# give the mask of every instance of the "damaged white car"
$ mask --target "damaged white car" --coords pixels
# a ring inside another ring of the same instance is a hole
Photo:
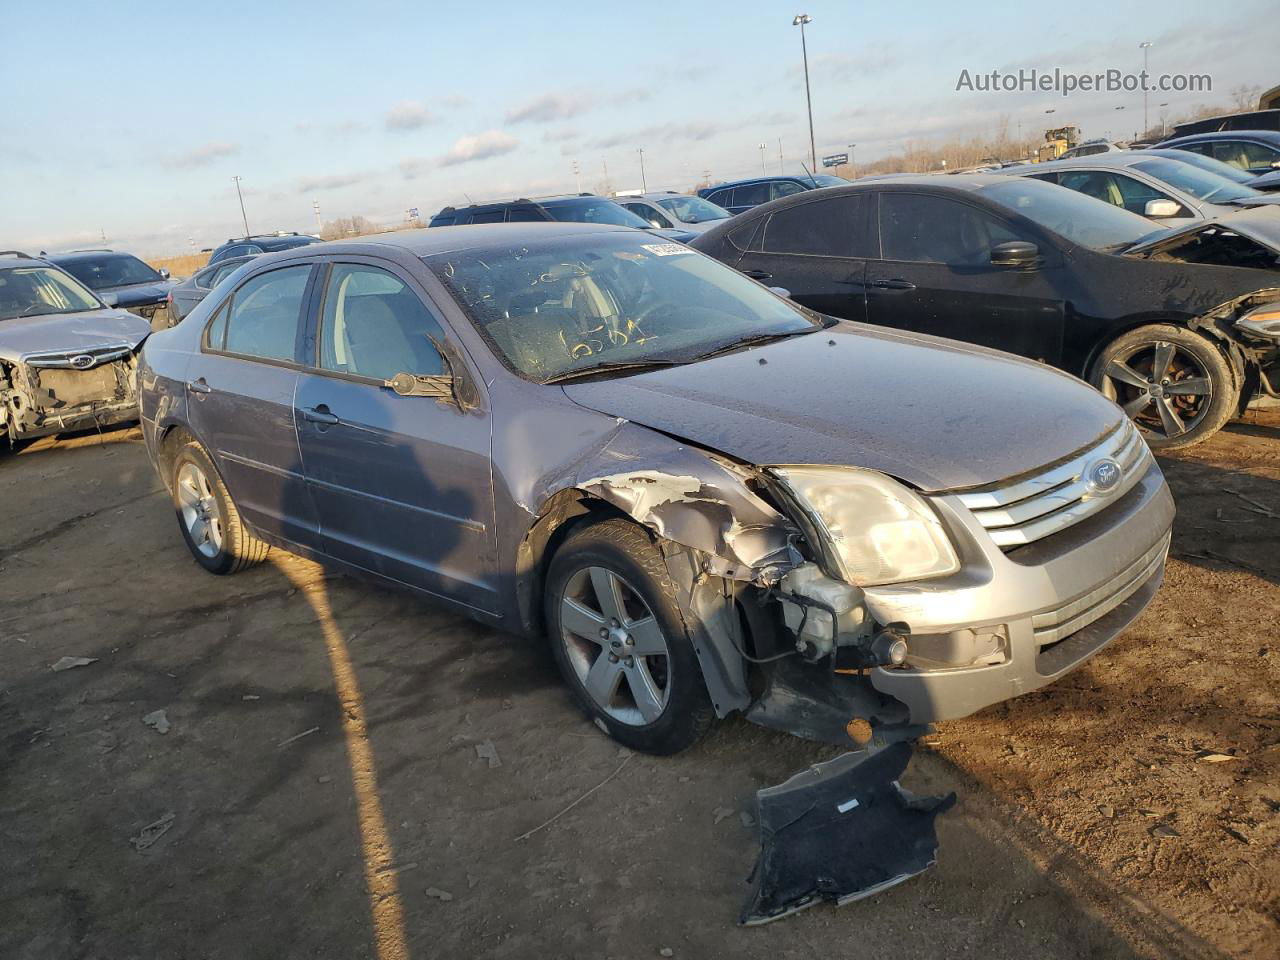
[[[1141,613],[1161,582],[1174,508],[1159,468],[1121,409],[1073,377],[996,351],[832,319],[806,310],[699,252],[624,228],[544,223],[445,228],[320,245],[258,259],[204,300],[184,321],[146,341],[139,370],[144,434],[193,557],[210,573],[231,573],[262,559],[273,545],[414,588],[511,632],[546,637],[575,698],[603,729],[628,746],[661,754],[683,749],[726,714],[831,743],[886,743],[1049,683],[1100,650]]]
[[[0,252],[0,445],[7,447],[30,438],[138,419],[138,406],[134,374],[137,349],[150,331],[150,323],[131,313],[108,306],[73,277],[49,263],[15,251]]]

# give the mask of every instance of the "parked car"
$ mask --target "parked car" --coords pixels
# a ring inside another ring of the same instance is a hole
[[[665,239],[686,242],[696,235],[692,230],[681,228],[658,228],[605,197],[584,193],[572,195],[490,202],[462,207],[446,206],[429,221],[428,227],[501,223],[554,221],[625,226],[643,230]]]
[[[615,202],[638,216],[654,227],[669,228],[677,227],[697,233],[703,232],[731,215],[728,211],[698,196],[667,191],[614,198]]]
[[[1162,229],[1152,221],[1073,191],[1025,177],[990,174],[951,177],[903,176],[783,199],[706,232],[691,245],[760,280],[783,288],[801,305],[839,317],[964,340],[1033,358],[1080,376],[1120,403],[1155,447],[1183,447],[1213,434],[1260,390],[1273,396],[1280,359],[1280,331],[1266,320],[1280,299],[1280,218],[1270,209],[1241,210],[1224,222],[1200,221],[1179,229]],[[903,390],[915,390],[915,378],[904,372]]]
[[[77,279],[50,262],[16,251],[0,251],[0,449],[36,437],[137,419],[138,410],[134,376],[137,350],[151,326],[135,313],[110,307]]]
[[[803,176],[769,176],[722,183],[698,190],[698,195],[736,215],[768,201],[820,188],[845,185],[848,181],[836,176],[821,174],[811,176],[807,174]]]
[[[1280,132],[1265,130],[1248,130],[1197,134],[1167,139],[1156,145],[1161,148],[1186,150],[1210,156],[1257,176],[1267,175],[1280,171]]]
[[[1172,226],[1226,216],[1245,207],[1268,207],[1280,216],[1280,196],[1265,193],[1180,160],[1138,152],[1124,151],[1009,170],[1010,175],[1024,176],[1056,184]]]
[[[1175,148],[1151,147],[1141,150],[1145,154],[1177,160],[1216,174],[1238,184],[1248,186],[1255,190],[1266,192],[1280,191],[1280,169],[1268,174],[1256,175],[1201,153]]]
[[[216,264],[208,265],[181,282],[174,285],[170,291],[168,304],[169,326],[176,325],[212,290],[225,278],[258,255],[252,254],[224,259]]]
[[[141,368],[145,444],[172,497],[181,533],[199,566],[230,574],[264,558],[272,545],[406,585],[510,632],[545,637],[574,697],[605,731],[632,748],[667,753],[691,744],[718,717],[739,711],[765,725],[847,745],[854,717],[877,743],[918,735],[929,721],[962,715],[1051,682],[1101,649],[1141,612],[1160,584],[1174,507],[1157,464],[1118,408],[1089,387],[1044,366],[962,344],[836,321],[799,306],[688,247],[608,225],[524,223],[427,230],[332,243],[257,259],[194,309],[183,323],[146,341]]]
[[[1077,146],[1064,151],[1059,157],[1047,162],[1091,156],[1105,153],[1121,151],[1128,149],[1128,145],[1123,143],[1110,141],[1103,139],[1087,140]]]
[[[276,252],[308,245],[319,242],[319,238],[311,235],[280,231],[274,234],[258,235],[241,238],[233,238],[213,250],[207,265],[213,265],[229,258],[256,255],[268,252]]]
[[[1280,109],[1268,108],[1261,102],[1262,109],[1212,117],[1176,124],[1173,129],[1173,137],[1183,137],[1196,134],[1232,131],[1280,131]]]
[[[157,270],[131,254],[105,249],[93,249],[47,255],[46,259],[60,267],[113,305],[128,310],[150,321],[166,307],[168,293],[174,284],[165,268]],[[162,313],[160,323],[166,322]]]

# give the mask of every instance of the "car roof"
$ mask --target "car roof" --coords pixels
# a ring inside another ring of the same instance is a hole
[[[47,259],[55,263],[72,262],[89,259],[93,259],[105,256],[124,256],[138,259],[136,256],[125,251],[119,251],[107,249],[98,249],[94,250],[79,250],[62,253],[47,254]]]
[[[1274,144],[1280,144],[1280,131],[1260,130],[1224,130],[1222,131],[1206,132],[1179,136],[1163,141],[1159,146],[1175,143],[1185,143],[1237,139],[1255,139]]]
[[[592,199],[607,200],[611,199],[596,194],[583,192],[585,193],[532,197],[521,197],[498,200],[485,201],[463,205],[447,205],[434,215],[432,219],[464,211],[478,211],[492,209],[501,209],[516,206],[539,206],[554,205],[569,201],[583,199]]]
[[[1153,158],[1148,152],[1123,150],[1055,160],[1019,168],[1020,172],[1026,169],[1036,173],[1040,167],[1052,170],[1088,167],[1109,167],[1120,168],[1131,167],[1144,160]],[[1176,162],[1185,162],[1171,157],[1165,157]]]
[[[623,226],[555,221],[479,224],[416,229],[324,242],[309,246],[305,251],[288,251],[306,256],[328,253],[358,252],[361,247],[394,247],[419,257],[508,243],[515,244],[535,243],[565,236],[627,232],[652,240],[652,236],[638,229]]]
[[[28,254],[22,251],[7,250],[0,252],[0,269],[4,269],[38,264],[49,265],[48,261],[44,258]]]
[[[784,180],[807,182],[807,175],[792,175],[780,174],[720,182],[704,189],[709,190],[716,190],[727,187],[732,187]]]

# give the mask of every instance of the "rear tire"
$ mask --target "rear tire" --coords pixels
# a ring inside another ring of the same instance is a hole
[[[172,459],[171,487],[175,512],[182,535],[196,562],[210,573],[224,575],[236,573],[266,559],[270,546],[250,534],[221,478],[207,453],[196,440],[187,439]]]
[[[695,651],[663,558],[647,532],[628,520],[610,519],[584,527],[570,535],[551,560],[543,603],[553,655],[578,705],[617,741],[636,750],[659,755],[675,754],[693,744],[709,730],[715,717]]]
[[[1154,324],[1131,330],[1112,341],[1101,352],[1089,371],[1089,382],[1121,406],[1139,428],[1152,449],[1176,449],[1199,443],[1216,433],[1232,416],[1238,404],[1240,388],[1229,362],[1215,344],[1201,335],[1172,324]]]

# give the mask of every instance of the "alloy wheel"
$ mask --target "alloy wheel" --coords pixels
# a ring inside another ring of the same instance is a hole
[[[212,558],[222,550],[223,530],[214,492],[204,471],[194,463],[187,462],[182,465],[177,476],[177,497],[183,521],[191,541],[202,555]]]
[[[575,572],[566,583],[559,602],[561,638],[568,659],[584,689],[599,708],[616,721],[633,726],[644,726],[656,722],[666,707],[670,694],[670,657],[666,637],[646,602],[622,576],[604,567],[590,566]]]
[[[1165,439],[1172,439],[1190,431],[1205,417],[1213,398],[1213,382],[1203,364],[1189,351],[1169,341],[1157,340],[1136,347],[1126,353],[1113,356],[1103,371],[1103,393],[1122,407],[1127,415],[1145,430]]]

